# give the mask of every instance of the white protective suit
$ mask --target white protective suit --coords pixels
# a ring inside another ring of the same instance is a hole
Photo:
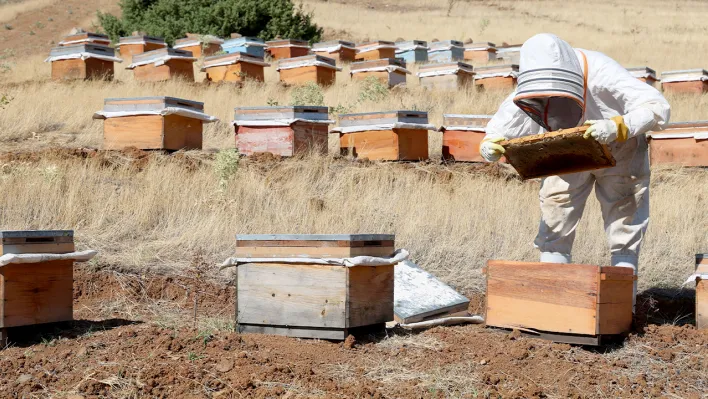
[[[647,142],[645,133],[670,121],[670,105],[656,89],[634,77],[623,67],[602,53],[572,48],[568,43],[551,34],[539,34],[528,40],[521,48],[519,77],[517,90],[506,99],[487,126],[487,138],[503,137],[507,139],[543,133],[543,125],[553,130],[578,126],[587,120],[604,120],[621,115],[628,129],[627,140],[612,142],[609,146],[617,164],[611,168],[544,178],[540,191],[541,219],[538,235],[534,243],[541,253],[541,262],[571,263],[571,252],[576,229],[593,186],[600,203],[613,266],[633,267],[636,275],[640,246],[649,221],[649,180],[650,174]]]

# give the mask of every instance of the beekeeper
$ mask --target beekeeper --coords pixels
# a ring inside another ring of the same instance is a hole
[[[601,208],[613,266],[633,267],[636,274],[641,243],[646,231],[649,219],[649,185],[650,173],[647,142],[645,133],[668,122],[670,115],[670,105],[656,89],[634,77],[618,63],[602,53],[574,48],[553,34],[539,34],[526,41],[521,49],[517,91],[505,100],[488,125],[485,139],[480,147],[480,154],[489,162],[498,161],[505,150],[497,143],[502,140],[584,125],[589,125],[584,138],[608,144],[617,163],[615,167],[588,172],[583,172],[545,178],[540,189],[541,220],[538,234],[533,244],[539,249],[541,262],[571,263],[571,253],[576,229],[593,186]]]

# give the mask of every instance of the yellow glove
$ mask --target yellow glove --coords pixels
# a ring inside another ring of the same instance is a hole
[[[497,137],[493,138],[489,137],[485,137],[480,146],[479,150],[481,155],[486,161],[490,162],[494,162],[498,161],[501,157],[501,155],[505,153],[505,149],[501,145],[497,144],[505,139],[502,137]]]

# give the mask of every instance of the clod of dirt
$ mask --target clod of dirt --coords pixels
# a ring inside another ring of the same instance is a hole
[[[507,338],[510,340],[515,340],[521,337],[521,333],[520,330],[516,329],[514,329],[511,333],[507,335]]]
[[[348,335],[344,342],[344,348],[348,349],[352,349],[356,343],[356,338],[352,335]]]
[[[234,364],[233,360],[229,359],[223,359],[217,363],[215,367],[216,371],[223,373],[224,373],[228,372],[232,370],[234,366]]]

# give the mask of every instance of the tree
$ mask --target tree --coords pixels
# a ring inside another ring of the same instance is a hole
[[[122,18],[109,14],[98,13],[99,20],[104,31],[115,41],[121,36],[126,36],[135,31],[143,31],[150,35],[163,37],[169,44],[188,33],[209,34],[227,38],[232,33],[239,33],[245,36],[255,36],[268,40],[278,37],[308,40],[312,42],[321,39],[322,29],[312,22],[312,14],[305,11],[301,5],[297,6],[290,0],[121,0]]]

